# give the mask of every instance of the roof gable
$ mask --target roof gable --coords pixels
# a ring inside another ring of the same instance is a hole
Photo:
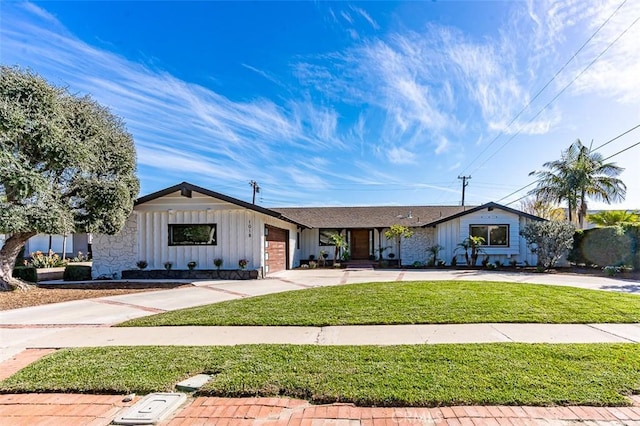
[[[491,202],[475,207],[469,209],[435,221],[422,226],[425,227],[435,226],[439,224],[473,213],[486,209],[491,210],[495,209],[499,209],[516,215],[528,218],[532,220],[542,221],[547,220],[537,216],[526,213],[522,211],[510,208],[506,206],[501,205],[494,202]]]
[[[295,224],[300,226],[304,225],[284,216],[279,212],[252,204],[214,191],[191,184],[187,182],[183,182],[178,184],[139,198],[134,203],[135,206],[139,205],[179,192],[181,196],[191,198],[193,192],[195,192],[233,204],[246,209],[251,210],[270,216]]]

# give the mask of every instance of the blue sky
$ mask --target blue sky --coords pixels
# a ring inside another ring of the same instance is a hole
[[[466,192],[467,205],[495,201],[515,207],[526,190],[516,191],[533,181],[528,172],[541,168],[542,163],[556,159],[577,138],[596,147],[640,124],[640,2],[636,0],[589,1],[579,0],[556,1],[534,0],[527,2],[144,2],[26,2],[4,1],[0,4],[0,62],[30,68],[56,84],[67,86],[75,93],[88,93],[124,119],[136,142],[142,196],[184,180],[245,200],[251,200],[250,179],[258,182],[262,190],[257,202],[263,206],[460,204],[462,175],[472,176]],[[628,187],[627,200],[614,208],[640,208],[640,145],[610,159],[626,169],[622,177]],[[607,157],[640,141],[640,127],[597,150]],[[591,202],[591,209],[604,205]]]

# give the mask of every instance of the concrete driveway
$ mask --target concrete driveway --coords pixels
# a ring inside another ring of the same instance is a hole
[[[234,331],[227,328],[210,329],[208,334],[202,329],[198,333],[188,329],[147,331],[107,328],[112,325],[130,319],[183,308],[272,293],[318,287],[378,281],[393,282],[424,280],[439,280],[492,281],[559,285],[640,294],[640,282],[619,279],[566,274],[532,274],[485,271],[441,270],[302,269],[278,272],[267,279],[254,281],[198,281],[191,287],[82,300],[4,311],[0,313],[0,362],[27,348],[37,347],[97,346],[119,344],[163,344],[234,344],[243,342]],[[636,341],[640,340],[640,325],[628,324],[619,329],[604,330],[602,325],[590,326],[589,335],[585,335],[585,341]],[[313,330],[298,328],[300,343],[327,342],[342,342],[339,332],[346,336],[354,335],[350,328],[335,328]],[[245,329],[244,338],[252,336],[270,342],[284,342],[288,336],[295,336],[294,331],[272,330],[268,337],[266,327],[254,332]],[[501,327],[488,325],[488,334],[496,336],[497,341],[514,340]],[[462,341],[467,342],[478,338],[477,330],[469,326],[469,335],[463,335],[463,330],[456,331]],[[377,344],[388,340],[383,333],[363,341]],[[397,329],[390,332],[390,341],[397,341]],[[406,336],[412,344],[416,338],[411,333]],[[578,329],[572,328],[568,335],[576,335]],[[206,340],[196,340],[198,336],[211,336]],[[424,330],[424,337],[434,332]],[[516,337],[520,330],[510,330]],[[541,337],[550,331],[540,330]],[[185,339],[185,335],[193,336],[193,340]]]

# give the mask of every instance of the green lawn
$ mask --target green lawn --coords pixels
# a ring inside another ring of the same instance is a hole
[[[109,347],[61,350],[27,367],[0,384],[1,392],[26,392],[145,393],[172,390],[175,383],[193,374],[205,372],[214,374],[214,378],[200,393],[204,395],[233,397],[281,395],[308,399],[315,403],[348,402],[369,406],[427,406],[469,404],[544,405],[629,405],[629,400],[623,396],[640,391],[640,344],[551,345],[547,344],[474,344],[469,345],[361,346],[332,347],[300,345],[262,345],[223,347]]]
[[[419,282],[370,283],[318,288],[273,294],[164,313],[125,322],[122,326],[211,325],[288,325],[311,326],[375,324],[486,323],[490,322],[513,323],[629,323],[640,322],[640,296],[567,287],[497,282],[425,281]]]

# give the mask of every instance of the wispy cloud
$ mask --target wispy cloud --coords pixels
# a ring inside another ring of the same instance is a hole
[[[340,50],[291,56],[287,66],[276,69],[249,58],[237,64],[262,89],[245,96],[224,92],[224,76],[216,75],[215,89],[181,79],[147,62],[135,62],[113,52],[107,42],[95,47],[74,36],[46,10],[27,2],[3,4],[2,36],[3,63],[19,63],[45,75],[48,79],[82,93],[89,93],[124,119],[135,137],[144,192],[146,182],[162,182],[160,175],[183,180],[186,173],[202,185],[227,186],[246,193],[248,179],[258,179],[268,199],[279,204],[313,203],[319,197],[335,200],[329,189],[337,182],[363,186],[416,182],[432,176],[449,175],[467,164],[498,135],[545,135],[560,126],[576,126],[565,122],[566,109],[554,103],[539,113],[541,107],[640,16],[640,3],[629,0],[577,58],[518,119],[514,118],[568,57],[617,7],[621,0],[607,0],[594,4],[577,0],[531,0],[526,3],[508,3],[513,18],[498,24],[498,30],[479,36],[456,27],[432,24],[384,32],[365,3],[356,5],[333,3],[316,6],[323,24],[340,37]],[[608,50],[562,97],[595,94],[603,99],[636,107],[640,98],[640,22]],[[449,195],[459,189],[456,181],[454,190],[436,184],[429,188]],[[485,154],[493,155],[502,141]],[[396,194],[388,194],[390,203]]]
[[[138,160],[143,174],[156,173],[153,169],[170,170],[187,170],[209,180],[220,178],[241,180],[253,175],[288,145],[304,152],[341,146],[335,134],[337,115],[328,107],[317,108],[311,103],[292,103],[289,109],[268,99],[260,98],[247,102],[237,102],[202,86],[182,81],[162,71],[158,71],[89,45],[62,30],[53,17],[33,4],[23,3],[12,6],[13,20],[5,15],[1,31],[5,61],[25,63],[25,57],[19,59],[9,52],[27,54],[29,66],[56,76],[57,83],[67,85],[78,91],[92,94],[98,101],[109,106],[119,115],[125,117],[129,130],[134,134],[138,148]],[[276,79],[265,72],[245,64],[246,68],[276,83]],[[57,25],[41,25],[41,18]]]
[[[364,9],[353,6],[350,6],[351,10],[352,10],[358,14],[368,22],[371,26],[373,28],[377,30],[380,28],[378,24]]]
[[[284,85],[281,81],[271,74],[265,71],[259,69],[250,65],[243,63],[241,65],[246,68],[254,72],[268,80],[280,86],[284,86]]]

